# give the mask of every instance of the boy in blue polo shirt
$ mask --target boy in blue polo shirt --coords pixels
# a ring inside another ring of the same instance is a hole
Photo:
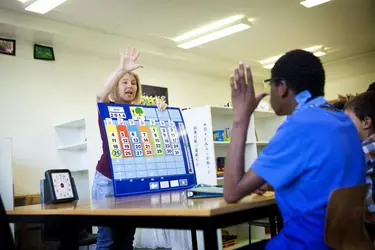
[[[276,200],[283,218],[284,226],[280,233],[269,241],[265,241],[246,247],[246,249],[289,250],[322,250],[331,249],[324,243],[324,229],[326,209],[330,193],[337,188],[356,185],[365,183],[364,157],[361,148],[361,143],[354,124],[346,114],[329,105],[324,97],[325,72],[319,59],[311,53],[303,50],[295,50],[287,53],[278,60],[272,70],[269,82],[271,86],[271,105],[277,115],[287,117],[267,146],[260,154],[249,170],[245,174],[244,167],[244,152],[246,135],[250,118],[259,102],[265,95],[255,96],[253,83],[250,68],[240,64],[231,78],[233,115],[232,137],[225,169],[224,188],[224,199],[228,202],[236,202],[245,196],[253,192],[267,182],[275,189]]]

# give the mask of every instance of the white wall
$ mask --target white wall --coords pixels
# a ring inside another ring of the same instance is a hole
[[[53,125],[62,122],[81,117],[87,117],[89,122],[87,134],[89,142],[88,147],[90,168],[94,169],[101,152],[99,133],[97,126],[97,118],[95,98],[96,94],[109,74],[116,66],[118,59],[101,59],[87,53],[81,53],[61,47],[55,46],[56,62],[41,61],[33,59],[31,42],[17,40],[17,57],[0,55],[0,113],[2,117],[0,125],[0,137],[11,137],[13,142],[13,157],[15,194],[39,193],[39,181],[46,169],[60,167],[55,141]],[[183,72],[146,64],[146,68],[139,71],[142,84],[163,86],[168,88],[170,105],[179,107],[204,105],[208,104],[217,105],[229,102],[229,96],[227,80],[191,72]]]

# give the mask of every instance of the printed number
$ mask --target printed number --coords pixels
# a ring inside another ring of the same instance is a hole
[[[118,141],[116,139],[112,139],[112,143],[116,143]]]
[[[114,115],[113,113],[110,113],[110,116],[111,118],[115,116]]]
[[[175,125],[175,124],[171,119],[169,122],[169,126],[171,126],[171,127]]]
[[[146,155],[152,155],[152,151],[150,150],[146,150]]]
[[[177,143],[177,139],[175,138],[173,138],[172,141],[173,143]]]
[[[156,143],[160,143],[160,139],[156,138],[155,137],[155,141]]]
[[[149,144],[145,144],[145,148],[148,149],[152,148],[151,147],[151,145]]]
[[[156,133],[153,134],[154,138],[158,138],[158,134]]]
[[[124,143],[128,143],[128,138],[122,138],[122,142]]]
[[[179,148],[179,145],[177,144],[173,144],[173,148],[175,149]]]
[[[125,149],[130,149],[130,145],[128,144],[124,144],[123,147]]]
[[[172,147],[171,146],[170,144],[169,144],[165,144],[165,146],[167,149]]]
[[[156,128],[152,128],[152,132],[156,133]]]
[[[155,144],[156,148],[161,148],[161,144],[159,143],[157,143]]]
[[[125,133],[122,131],[121,130],[120,135],[121,137],[125,137]]]
[[[166,150],[167,154],[172,154],[172,149],[168,149]]]
[[[179,150],[175,150],[174,153],[176,155],[180,155],[180,151]]]
[[[156,124],[155,120],[150,120],[150,124],[152,125],[156,125]]]
[[[133,143],[138,143],[139,141],[140,140],[136,137],[132,138],[132,140]]]
[[[176,134],[174,133],[172,133],[170,134],[172,138],[175,138],[176,136]]]
[[[112,132],[111,135],[111,137],[116,137],[115,133]]]
[[[160,125],[163,126],[165,126],[165,124],[166,126],[165,121],[160,121]]]
[[[162,150],[161,149],[157,149],[157,154],[161,154],[162,152]]]
[[[142,137],[148,137],[148,136],[146,132],[142,132]]]
[[[113,147],[114,149],[118,149],[118,145],[116,144],[114,144]]]
[[[161,135],[165,138],[167,138],[167,135],[168,134],[164,133]]]
[[[171,133],[175,132],[174,128],[170,127],[172,128],[169,128],[169,130]]]
[[[121,156],[121,151],[118,149],[114,149],[112,152],[113,156],[117,157]]]
[[[143,154],[141,150],[137,150],[136,153],[137,156],[142,156]]]
[[[167,137],[164,141],[165,143],[169,143],[170,142],[168,138]]]
[[[131,132],[131,136],[133,137],[137,136],[136,132]]]
[[[131,156],[132,155],[131,151],[127,150],[125,152],[125,156]]]
[[[142,148],[141,144],[135,144],[135,149],[139,149],[138,150]]]
[[[130,125],[135,125],[135,121],[132,119],[130,119],[128,120]]]
[[[144,137],[143,139],[142,137],[143,142],[149,142],[149,139]]]
[[[162,133],[166,133],[167,132],[165,128],[161,128]]]

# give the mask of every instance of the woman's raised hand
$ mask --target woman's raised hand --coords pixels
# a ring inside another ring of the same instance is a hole
[[[145,67],[141,64],[136,64],[136,61],[140,54],[139,52],[136,52],[134,48],[128,47],[127,47],[125,51],[125,52],[122,50],[120,50],[120,57],[121,55],[120,61],[120,65],[119,67],[121,71],[130,72],[136,69]]]

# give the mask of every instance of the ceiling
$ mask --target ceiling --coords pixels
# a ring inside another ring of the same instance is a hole
[[[305,48],[315,45],[323,45],[328,47],[328,53],[321,60],[326,63],[341,61],[360,54],[372,53],[375,49],[375,0],[335,0],[313,8],[308,9],[299,4],[300,0],[160,0],[69,0],[43,17],[123,37],[129,38],[168,50],[171,56],[194,59],[191,63],[198,67],[205,67],[228,74],[231,67],[240,60],[252,64],[254,73],[262,76],[269,73],[258,62],[269,57],[281,54],[288,50],[296,48]],[[254,19],[252,28],[225,38],[220,39],[186,51],[177,47],[171,39],[192,29],[235,14],[243,14],[250,18]],[[17,11],[24,12],[24,5],[15,0],[0,0],[0,8]],[[210,58],[206,62],[201,58]],[[40,16],[28,12],[29,15]],[[28,0],[28,4],[35,0]]]

